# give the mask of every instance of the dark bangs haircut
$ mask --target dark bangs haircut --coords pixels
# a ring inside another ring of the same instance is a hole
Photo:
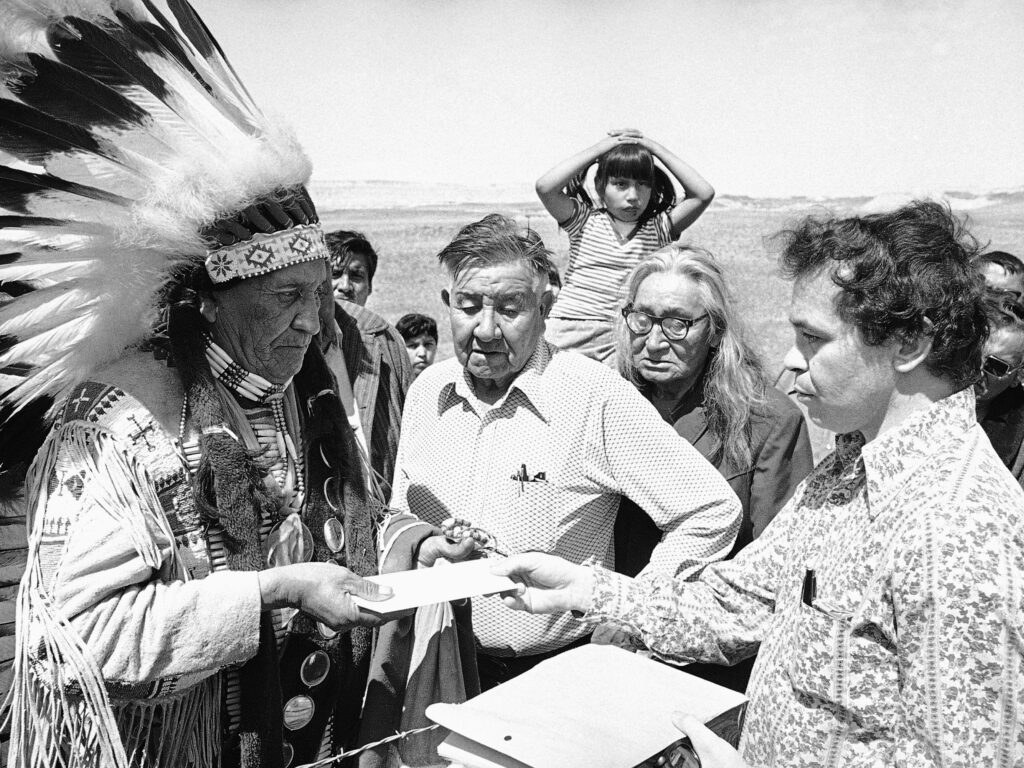
[[[394,326],[405,342],[421,336],[428,336],[438,343],[438,334],[436,321],[431,317],[418,313],[410,313],[401,317]]]
[[[782,248],[780,262],[783,273],[789,280],[812,275],[825,268],[841,291],[837,301],[838,316],[859,329],[866,344],[876,346],[893,339],[911,341],[924,334],[932,337],[932,350],[924,362],[929,371],[960,389],[976,381],[981,369],[982,349],[988,333],[982,278],[972,262],[979,250],[979,243],[947,207],[931,201],[915,201],[895,211],[861,217],[809,217],[774,236]]]
[[[594,181],[595,188],[600,196],[611,178],[625,178],[635,180],[649,185],[652,191],[650,200],[639,221],[641,225],[657,215],[672,208],[676,202],[675,191],[671,180],[666,172],[656,165],[653,155],[645,148],[636,144],[621,144],[598,158]],[[570,181],[565,190],[566,194],[592,206],[594,205],[585,189],[585,179],[590,165]]]

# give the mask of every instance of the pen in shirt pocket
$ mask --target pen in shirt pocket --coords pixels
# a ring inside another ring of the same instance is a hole
[[[522,492],[525,483],[542,482],[547,482],[546,476],[546,472],[542,471],[531,476],[527,469],[527,466],[524,462],[517,471],[511,475],[510,479],[519,482],[520,486],[520,492]]]
[[[814,569],[807,568],[805,572],[801,593],[801,603],[837,621],[848,622],[852,619],[853,613],[841,610],[830,602],[818,596],[818,586],[817,575]]]

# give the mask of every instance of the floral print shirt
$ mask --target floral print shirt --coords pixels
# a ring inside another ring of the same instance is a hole
[[[860,433],[838,436],[835,451],[816,468],[764,533],[733,560],[707,566],[699,581],[686,583],[653,573],[633,580],[595,566],[596,584],[588,621],[614,624],[639,636],[655,652],[669,660],[731,663],[760,649],[747,693],[750,699],[740,751],[751,766],[1024,766],[1024,492],[1001,463],[975,418],[973,394],[969,389],[941,400],[866,445]],[[807,570],[816,575],[817,594],[804,600]]]

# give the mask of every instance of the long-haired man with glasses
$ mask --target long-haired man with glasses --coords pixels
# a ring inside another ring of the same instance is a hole
[[[1024,486],[1024,360],[1024,304],[999,294],[990,294],[987,302],[990,333],[985,345],[982,366],[983,377],[976,386],[976,404],[978,421],[984,429],[997,453],[1019,482]]]

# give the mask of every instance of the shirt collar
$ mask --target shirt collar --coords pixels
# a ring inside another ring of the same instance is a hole
[[[866,479],[866,490],[870,517],[874,519],[933,453],[957,439],[976,422],[973,390],[969,387],[941,400],[914,414],[900,426],[883,434],[860,450]],[[843,435],[837,442],[837,450],[841,441],[848,441],[851,435]]]
[[[541,338],[522,370],[517,375],[504,395],[487,409],[500,409],[516,392],[522,395],[542,419],[546,421],[547,397],[544,391],[542,375],[553,355],[554,347]],[[459,375],[455,376],[454,380],[443,387],[439,401],[439,414],[458,402],[463,401],[473,404],[480,402],[473,389],[472,378],[463,366]]]

